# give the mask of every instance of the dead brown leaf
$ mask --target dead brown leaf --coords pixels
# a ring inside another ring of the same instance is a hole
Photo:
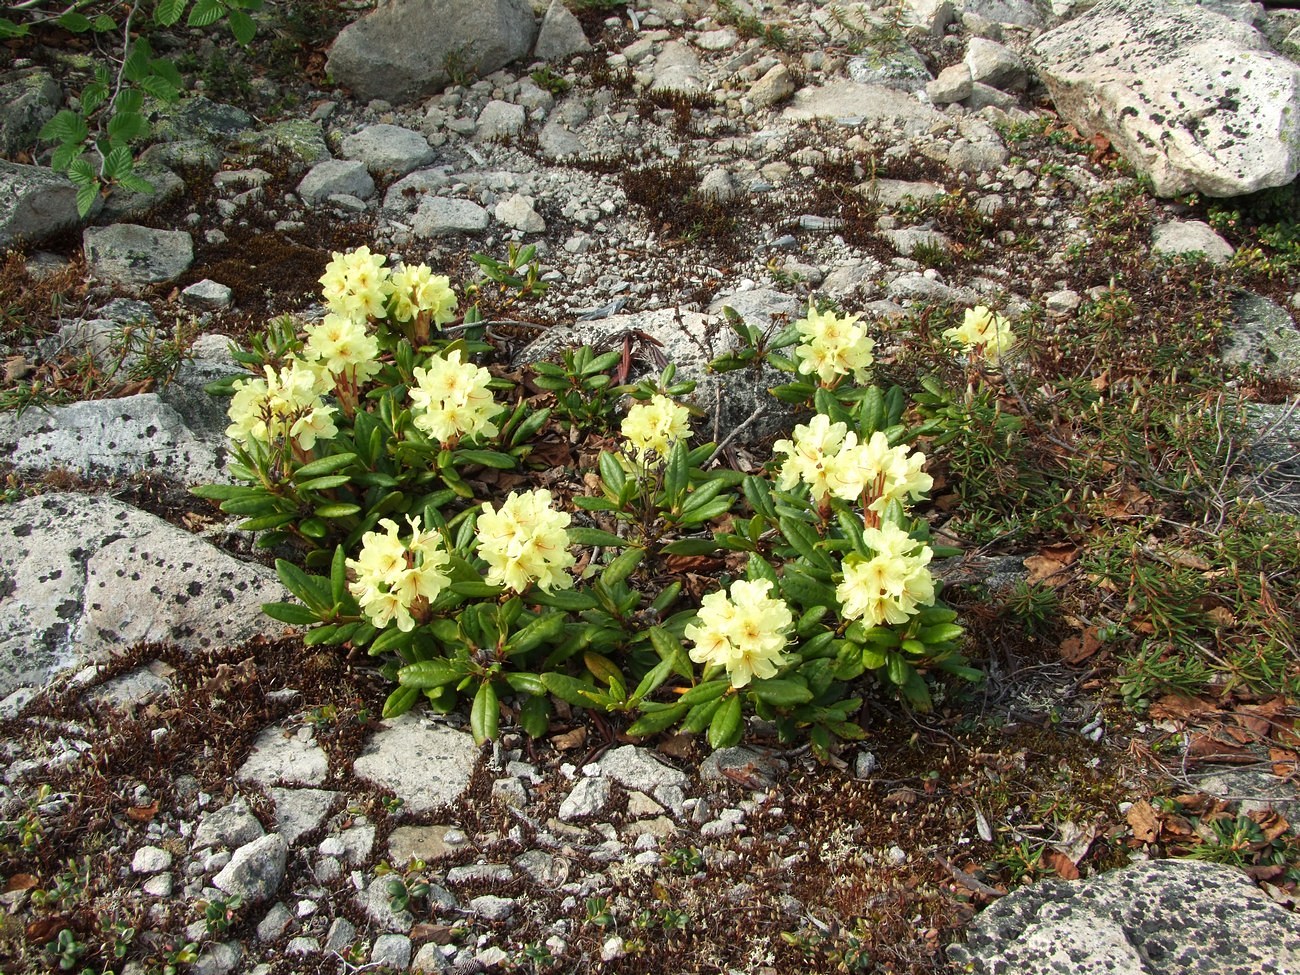
[[[553,736],[550,740],[551,744],[559,751],[567,751],[581,747],[585,742],[587,735],[587,727],[580,725],[568,732]]]
[[[1079,546],[1071,545],[1045,547],[1039,554],[1025,558],[1022,562],[1029,571],[1027,580],[1028,584],[1043,583],[1057,587],[1065,584],[1069,579],[1064,570],[1076,560],[1080,550]]]
[[[1160,825],[1155,812],[1148,801],[1141,799],[1131,805],[1126,818],[1133,832],[1134,838],[1144,843],[1154,842],[1159,834]]]
[[[1280,777],[1286,778],[1294,775],[1300,767],[1300,755],[1295,751],[1288,749],[1273,747],[1269,749],[1269,756],[1274,774]]]
[[[1097,636],[1097,627],[1087,627],[1080,636],[1070,637],[1062,641],[1058,649],[1058,653],[1063,661],[1072,665],[1077,665],[1091,658],[1103,645]]]
[[[132,820],[138,822],[149,822],[157,815],[159,808],[159,803],[156,801],[147,806],[131,807],[127,809],[127,816]]]
[[[1066,880],[1075,880],[1080,878],[1080,873],[1076,865],[1064,854],[1057,851],[1052,851],[1046,854],[1045,859],[1059,877]]]

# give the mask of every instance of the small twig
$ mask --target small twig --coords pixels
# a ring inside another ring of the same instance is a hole
[[[760,403],[749,416],[732,430],[728,435],[715,449],[704,466],[706,467],[714,461],[741,432],[759,418],[765,411],[765,406]]]
[[[971,875],[957,868],[939,853],[935,853],[935,860],[961,885],[971,890],[989,897],[998,898],[1005,896],[1005,892],[992,887],[980,881]]]

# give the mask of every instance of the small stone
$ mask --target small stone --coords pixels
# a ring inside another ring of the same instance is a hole
[[[258,924],[256,929],[257,939],[265,944],[279,940],[293,920],[292,914],[283,902],[276,902]]]
[[[686,786],[688,779],[684,772],[660,762],[649,750],[633,745],[625,745],[612,750],[602,757],[599,763],[604,777],[613,780],[627,789],[633,789],[652,794],[661,786]]]
[[[213,879],[213,885],[229,894],[241,896],[250,903],[259,903],[272,897],[284,879],[288,846],[280,834],[270,834],[241,847],[233,853],[231,860]]]
[[[609,802],[611,794],[610,782],[605,777],[584,779],[579,782],[561,804],[558,814],[559,818],[565,822],[597,815],[605,809]]]
[[[450,966],[437,943],[425,943],[416,953],[411,963],[412,972],[433,973],[441,973],[450,971]]]
[[[514,229],[527,233],[540,233],[546,231],[546,221],[534,210],[534,198],[516,193],[507,199],[497,204],[494,210],[494,215],[498,221]]]
[[[195,833],[194,840],[195,850],[214,846],[237,847],[242,846],[263,835],[265,831],[243,797],[238,796],[225,806],[213,812],[204,815]]]
[[[314,954],[320,950],[318,941],[314,938],[303,936],[298,936],[291,939],[285,949],[286,954],[293,956],[306,956]]]
[[[1227,264],[1234,252],[1234,248],[1205,222],[1196,220],[1176,220],[1158,224],[1153,231],[1152,253],[1161,256],[1190,256],[1199,254],[1212,264]]]
[[[626,952],[625,943],[623,938],[616,935],[606,940],[603,944],[601,950],[601,960],[607,963],[615,961],[626,956]]]
[[[161,872],[170,868],[173,861],[172,854],[160,848],[152,846],[143,846],[137,850],[133,857],[132,868],[133,872],[141,874],[153,874]]]
[[[412,944],[411,939],[403,935],[395,934],[384,934],[375,939],[370,958],[372,964],[389,967],[400,971],[406,969],[410,963],[412,952]]]
[[[343,953],[356,940],[357,934],[355,926],[345,918],[336,918],[331,924],[328,930],[324,947],[326,953]]]
[[[768,108],[792,96],[797,88],[788,68],[782,63],[773,67],[749,89],[746,98],[758,109]]]
[[[471,899],[468,903],[469,908],[475,913],[491,921],[502,921],[507,919],[514,913],[515,903],[514,899],[490,895],[482,895]]]
[[[172,896],[174,885],[173,875],[169,872],[152,875],[142,886],[143,891],[150,896],[160,898],[167,898]]]
[[[222,310],[230,307],[233,302],[233,290],[225,285],[210,279],[204,279],[185,288],[181,294],[182,300],[190,306],[203,310]]]
[[[238,966],[243,957],[243,948],[238,942],[213,943],[204,948],[203,952],[189,970],[192,975],[227,975]]]

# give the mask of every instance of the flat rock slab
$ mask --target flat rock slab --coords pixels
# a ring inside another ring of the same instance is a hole
[[[1300,971],[1300,918],[1274,903],[1242,873],[1231,868],[1201,862],[1168,860],[1145,863],[1082,881],[1047,880],[1013,892],[986,909],[969,927],[967,945],[950,947],[949,956],[959,969],[981,975],[1013,972],[1017,975],[1232,975]]]
[[[1171,196],[1195,190],[1212,196],[1231,197],[1290,183],[1300,170],[1300,65],[1270,50],[1267,39],[1253,28],[1202,6],[1166,3],[1162,0],[1106,0],[1086,13],[1038,37],[1031,53],[1059,113],[1086,135],[1102,132],[1125,158],[1151,177],[1157,195]]]
[[[848,81],[839,81],[816,87],[805,88],[798,91],[783,112],[783,116],[789,121],[804,121],[819,118],[852,119],[866,122],[887,120],[918,121],[929,124],[942,120],[946,117],[930,107],[923,104],[913,95],[880,85],[864,84]]]
[[[102,227],[89,227],[83,233],[83,246],[89,270],[95,277],[130,288],[172,281],[179,277],[193,262],[193,242],[190,234],[184,231],[158,230],[137,225],[121,223]]]
[[[76,204],[76,187],[68,178],[47,168],[13,163],[0,159],[0,250],[21,241],[36,243],[77,224],[80,219]]]
[[[118,399],[86,401],[45,409],[30,409],[20,414],[0,414],[0,447],[17,469],[24,471],[44,471],[59,468],[89,477],[119,477],[144,472],[164,472],[189,484],[228,481],[225,470],[227,453],[224,437],[215,429],[196,431],[176,405],[184,405],[175,394],[142,393]]]
[[[261,603],[289,598],[269,569],[237,560],[204,541],[146,513],[108,497],[49,493],[0,507],[0,698],[27,684],[42,685],[57,673],[87,658],[94,659],[141,641],[170,641],[188,650],[244,641],[267,628],[260,610]]]
[[[385,723],[371,739],[354,764],[354,772],[360,778],[392,791],[402,801],[406,810],[418,814],[455,802],[467,788],[480,752],[468,733],[427,721],[415,712],[409,712],[399,718]]]

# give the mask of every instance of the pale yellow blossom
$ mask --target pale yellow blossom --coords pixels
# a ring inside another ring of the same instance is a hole
[[[373,377],[380,371],[378,339],[367,330],[364,322],[334,313],[328,313],[320,324],[308,325],[305,330],[307,338],[303,356],[329,373],[331,377],[340,377],[360,385]]]
[[[372,254],[368,246],[364,245],[345,253],[335,252],[319,282],[322,286],[322,294],[330,310],[337,314],[360,321],[373,318],[385,318],[387,299],[393,290],[390,270],[384,266],[386,259],[383,255]]]
[[[492,375],[486,369],[461,360],[462,350],[455,350],[446,356],[432,356],[426,368],[416,367],[413,372],[417,384],[408,392],[413,408],[413,421],[418,429],[440,442],[446,442],[465,437],[495,436],[499,430],[492,420],[502,409],[494,400],[489,384]]]
[[[885,624],[903,624],[923,607],[933,603],[935,596],[933,579],[927,566],[934,555],[929,546],[917,541],[896,525],[886,522],[878,528],[866,528],[863,534],[866,545],[874,554],[870,559],[855,554],[848,557],[843,563],[843,579],[835,591],[844,619],[860,619],[868,627]]]
[[[381,519],[379,523],[384,532],[370,531],[363,534],[362,547],[357,558],[346,561],[354,576],[348,587],[369,621],[381,629],[394,622],[403,633],[412,630],[417,622],[412,610],[433,601],[451,581],[443,570],[451,559],[439,533],[421,530],[420,518],[407,516],[411,537],[404,541],[399,537],[397,524],[389,519]]]
[[[661,394],[656,393],[645,403],[636,403],[630,406],[621,426],[621,434],[627,440],[634,459],[644,463],[651,451],[661,459],[666,458],[673,445],[689,436],[689,412],[686,407]]]
[[[980,305],[965,311],[962,325],[944,330],[943,338],[960,345],[967,352],[977,351],[990,366],[998,365],[1001,357],[1015,345],[1017,340],[1006,319],[994,313],[987,307]]]
[[[428,313],[430,321],[437,325],[445,324],[455,319],[458,300],[447,276],[433,275],[430,268],[425,264],[403,267],[392,274],[391,281],[393,287],[390,303],[394,319],[400,322],[409,322],[421,313]]]
[[[521,594],[534,582],[544,591],[572,587],[573,579],[568,571],[576,561],[570,552],[567,528],[572,518],[569,514],[552,508],[552,496],[548,490],[539,489],[521,493],[512,492],[498,510],[488,503],[483,504],[477,523],[478,554],[488,565],[487,582],[492,585],[502,585]]]
[[[768,580],[736,580],[728,592],[717,591],[704,595],[695,620],[684,628],[684,636],[695,644],[689,654],[693,662],[724,667],[734,688],[745,687],[753,678],[764,679],[773,677],[790,658],[783,653],[794,618],[785,601],[769,597],[768,592],[772,585]]]
[[[795,323],[800,337],[805,341],[795,349],[799,362],[799,373],[806,375],[816,375],[823,385],[832,385],[844,376],[852,375],[856,382],[863,383],[869,379],[869,368],[874,361],[873,352],[875,343],[866,333],[865,326],[858,324],[860,315],[841,316],[832,311],[819,312],[810,302],[806,315]]]

